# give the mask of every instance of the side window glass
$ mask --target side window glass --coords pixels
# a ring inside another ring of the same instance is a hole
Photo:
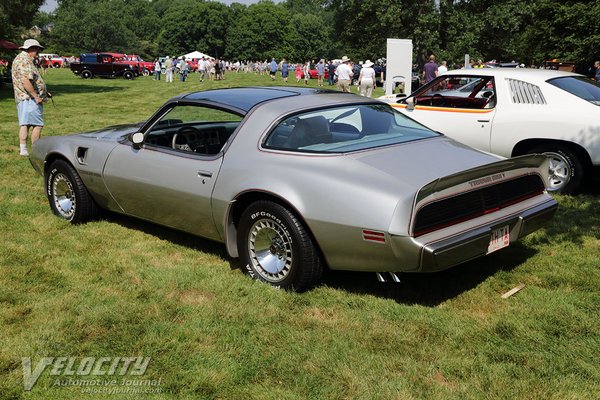
[[[496,92],[494,81],[492,77],[454,76],[452,75],[436,81],[425,90],[417,95],[417,104],[423,106],[475,109],[491,108],[495,106]]]
[[[214,155],[220,152],[231,135],[238,127],[242,119],[240,115],[226,111],[203,106],[189,105],[180,105],[172,108],[156,122],[146,134],[145,143],[149,145],[168,148],[187,153],[193,153],[203,155]]]

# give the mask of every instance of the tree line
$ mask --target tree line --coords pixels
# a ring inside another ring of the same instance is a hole
[[[466,53],[483,60],[516,61],[529,65],[556,58],[587,64],[600,57],[600,2],[561,0],[287,0],[277,3],[265,0],[249,5],[238,3],[227,5],[215,1],[189,0],[59,0],[57,9],[51,15],[38,11],[44,0],[3,0],[0,6],[0,36],[10,38],[20,38],[22,33],[33,25],[46,28],[41,39],[49,51],[67,55],[76,55],[82,52],[111,51],[140,54],[148,58],[169,54],[178,55],[194,50],[231,60],[265,60],[286,58],[293,61],[339,58],[344,54],[356,60],[385,58],[387,38],[413,39],[415,63],[422,64],[430,53],[451,62],[460,62]]]

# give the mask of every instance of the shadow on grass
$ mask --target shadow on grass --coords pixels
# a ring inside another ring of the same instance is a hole
[[[536,253],[535,246],[539,244],[568,242],[577,244],[583,242],[585,238],[591,236],[600,239],[600,205],[599,196],[595,193],[576,196],[563,196],[560,200],[560,206],[553,221],[544,228],[528,237],[528,247],[520,242],[513,244],[508,248],[488,256],[471,261],[440,272],[423,274],[411,273],[400,274],[401,283],[379,283],[374,273],[339,271],[327,271],[323,280],[323,285],[355,294],[365,294],[390,299],[403,304],[416,304],[430,307],[438,305],[476,287],[490,277],[500,271],[510,271],[522,264]],[[117,214],[106,213],[105,219],[131,229],[136,229],[173,243],[216,255],[228,261],[232,270],[238,268],[238,262],[227,255],[224,245],[189,234]]]
[[[555,215],[553,220],[545,229],[543,235],[538,235],[534,237],[534,242],[543,244],[547,243],[566,242],[578,244],[583,244],[585,237],[592,237],[600,239],[600,190],[594,190],[599,193],[589,192],[575,196],[564,196],[560,201],[559,209]]]
[[[357,294],[366,294],[384,298],[388,298],[404,304],[417,304],[425,306],[435,306],[441,303],[475,287],[500,270],[511,271],[534,254],[534,250],[517,243],[510,248],[487,257],[469,262],[438,273],[416,274],[401,274],[402,283],[379,283],[374,273],[339,271],[326,271],[322,285]],[[115,213],[105,212],[103,219],[130,229],[138,230],[164,240],[200,251],[216,255],[229,262],[231,269],[238,269],[238,261],[229,257],[223,244],[208,240],[186,233]]]
[[[108,211],[103,211],[102,218],[107,221],[118,224],[126,228],[140,231],[166,241],[200,251],[220,256],[222,258],[229,261],[233,270],[234,264],[227,254],[225,247],[223,244],[170,228],[162,226],[135,218]]]
[[[531,257],[536,252],[532,249],[517,243],[509,248],[489,256],[471,261],[440,272],[432,273],[410,273],[398,274],[402,282],[398,283],[387,282],[383,283],[378,282],[375,273],[335,271],[328,271],[324,281],[324,285],[357,294],[367,294],[383,298],[391,299],[401,304],[414,304],[431,307],[436,306],[463,293],[476,287],[485,280],[499,271],[511,271]],[[384,274],[388,279],[390,275]]]

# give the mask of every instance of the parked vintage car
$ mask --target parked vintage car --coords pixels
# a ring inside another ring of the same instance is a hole
[[[48,66],[52,68],[60,68],[64,65],[66,64],[64,58],[58,55],[59,54],[47,53],[40,53],[39,55],[40,59],[45,59],[47,63],[47,67]]]
[[[46,193],[53,213],[75,224],[91,219],[101,207],[224,243],[230,256],[240,258],[242,267],[254,278],[282,288],[303,290],[318,282],[324,268],[388,273],[396,280],[396,271],[421,272],[438,271],[508,246],[521,237],[539,228],[551,218],[558,204],[544,190],[547,157],[536,155],[506,160],[466,146],[430,130],[379,101],[352,94],[306,88],[278,87],[209,90],[183,95],[170,100],[145,122],[108,128],[74,135],[45,137],[34,143],[30,162],[44,178]]]
[[[155,64],[153,62],[145,61],[138,55],[132,54],[134,55],[124,55],[124,61],[132,65],[136,66],[139,71],[140,71],[142,75],[147,76],[154,72],[154,68]]]
[[[473,147],[507,157],[536,153],[543,153],[550,156],[548,190],[572,193],[578,192],[591,177],[600,175],[600,84],[581,75],[560,71],[513,68],[492,68],[449,71],[402,100],[388,99],[399,111],[429,127]]]
[[[132,79],[140,74],[136,66],[121,61],[110,53],[93,53],[91,54],[81,54],[79,62],[72,63],[70,67],[73,73],[80,76],[85,79],[89,79],[95,76],[108,77],[119,77],[121,76],[126,79]]]

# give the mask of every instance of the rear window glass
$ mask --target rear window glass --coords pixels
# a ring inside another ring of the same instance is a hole
[[[556,78],[548,81],[548,83],[568,92],[576,96],[593,104],[600,106],[600,83],[596,81],[593,81],[586,77],[580,76],[570,76],[568,77]]]
[[[437,136],[438,134],[398,112],[387,105],[345,105],[345,106],[323,109],[292,116],[279,123],[265,141],[264,147],[275,149],[305,152],[322,153],[343,153],[402,143]]]

